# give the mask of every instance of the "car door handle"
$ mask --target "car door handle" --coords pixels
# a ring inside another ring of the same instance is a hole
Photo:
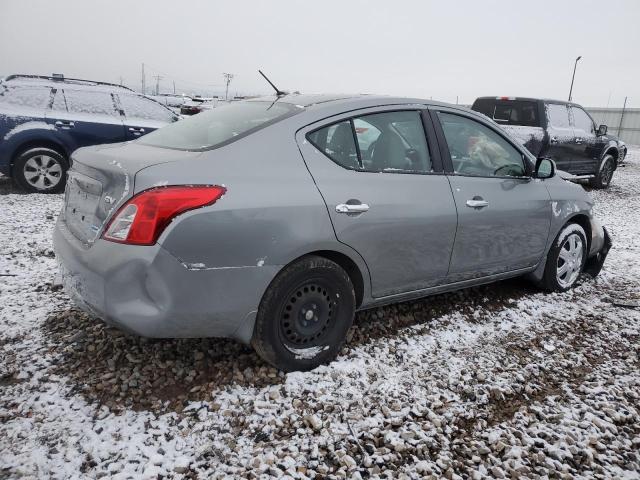
[[[583,140],[583,139],[579,137],[575,139],[575,143],[578,144],[582,144]]]
[[[73,121],[56,121],[54,126],[65,129],[74,128],[75,124]]]
[[[129,127],[129,129],[127,129],[135,135],[140,135],[144,133],[145,132],[144,128],[139,128]]]
[[[359,204],[340,204],[336,205],[335,210],[339,213],[361,213],[365,212],[369,210],[369,205],[365,203]]]
[[[490,202],[480,199],[471,199],[466,201],[466,205],[471,208],[483,208],[488,206]]]
[[[557,144],[558,142],[559,141],[557,136],[553,136],[552,138],[551,136],[550,142],[554,144]]]

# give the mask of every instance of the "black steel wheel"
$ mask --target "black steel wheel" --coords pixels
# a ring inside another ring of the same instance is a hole
[[[345,340],[347,332],[352,323],[355,310],[355,293],[349,276],[339,265],[323,257],[309,256],[301,259],[288,266],[276,276],[263,296],[257,316],[252,340],[252,344],[262,358],[279,369],[287,371],[298,370],[308,370],[331,360],[337,355]]]

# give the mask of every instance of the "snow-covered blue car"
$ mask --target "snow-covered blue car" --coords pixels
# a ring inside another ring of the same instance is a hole
[[[80,147],[131,140],[179,119],[174,112],[157,102],[141,95],[124,86],[106,83],[53,76],[11,75],[0,81],[0,173],[12,177],[20,186],[29,191],[47,193],[63,191],[71,153]]]

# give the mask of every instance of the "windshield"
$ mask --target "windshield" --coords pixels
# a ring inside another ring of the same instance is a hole
[[[227,104],[180,121],[150,133],[139,140],[140,143],[153,146],[185,150],[201,150],[214,148],[231,142],[285,118],[297,112],[300,108],[290,104],[258,101],[238,102]]]

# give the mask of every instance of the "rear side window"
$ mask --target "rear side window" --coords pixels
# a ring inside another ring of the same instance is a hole
[[[595,127],[593,122],[590,116],[582,109],[578,107],[571,107],[571,109],[574,121],[574,126],[578,129],[580,129],[588,133],[595,133]]]
[[[43,110],[48,107],[51,96],[51,89],[47,87],[25,86],[20,86],[18,87],[8,87],[5,91],[0,90],[0,106],[17,106],[41,110]]]
[[[143,137],[139,142],[147,145],[184,150],[202,150],[224,145],[243,137],[296,113],[302,109],[291,104],[275,102],[250,101],[230,103],[177,122],[152,132]]]
[[[570,128],[568,109],[566,105],[562,104],[555,104],[551,103],[546,105],[546,109],[549,122],[553,127],[560,128]]]
[[[500,124],[527,126],[539,126],[538,109],[536,102],[529,101],[509,100],[478,99],[473,106],[473,110],[480,112]]]
[[[119,112],[116,110],[113,98],[111,94],[106,92],[102,92],[79,90],[71,90],[65,89],[64,93],[66,100],[66,105],[69,112],[78,113],[103,115],[116,116],[120,116]]]
[[[310,142],[334,161],[345,168],[375,172],[421,173],[432,171],[431,159],[419,111],[395,111],[365,115],[344,121],[310,132],[307,137]]]
[[[126,117],[133,119],[133,118],[149,120],[154,120],[166,122],[171,122],[175,119],[175,115],[166,108],[154,101],[140,96],[119,94],[120,103],[125,113]]]

